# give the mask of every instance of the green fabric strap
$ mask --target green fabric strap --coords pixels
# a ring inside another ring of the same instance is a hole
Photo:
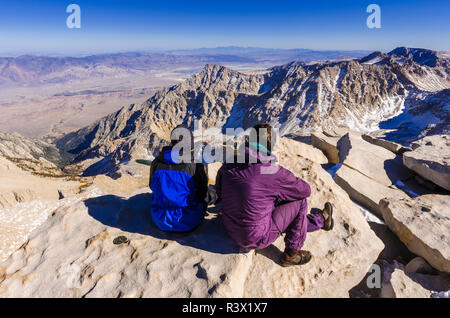
[[[263,152],[267,155],[270,154],[270,151],[265,147],[259,143],[257,142],[250,142],[249,145],[250,147],[258,152],[258,151]]]

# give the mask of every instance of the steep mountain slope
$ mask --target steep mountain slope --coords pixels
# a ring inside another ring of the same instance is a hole
[[[440,91],[430,92],[411,90],[405,101],[405,110],[400,114],[384,122],[380,123],[380,128],[386,130],[383,134],[383,138],[392,141],[399,142],[404,144],[408,142],[428,135],[443,134],[450,134],[450,89],[445,89]]]
[[[60,168],[50,161],[60,161],[58,150],[53,146],[41,141],[25,138],[17,134],[8,134],[0,132],[0,209],[20,203],[37,199],[48,200],[56,200],[64,195],[77,192],[81,184],[77,181],[80,178],[72,178],[62,172]],[[5,210],[0,212],[7,219],[7,211]]]
[[[0,132],[0,157],[8,160],[19,166],[24,170],[32,171],[38,173],[57,171],[58,169],[54,162],[61,162],[61,157],[59,151],[52,145],[42,141],[26,138],[17,133],[11,134]]]
[[[57,141],[57,146],[78,155],[77,161],[97,157],[108,157],[107,162],[119,163],[130,159],[133,155],[150,156],[163,140],[168,138],[169,131],[178,124],[182,123],[192,128],[196,119],[202,120],[203,128],[217,127],[221,129],[242,127],[246,129],[259,122],[269,122],[280,129],[282,134],[310,131],[314,129],[332,129],[338,126],[344,126],[364,132],[377,130],[380,124],[406,113],[409,117],[430,112],[436,117],[433,122],[436,126],[448,124],[448,93],[450,72],[448,55],[428,50],[398,48],[387,54],[374,53],[360,60],[308,64],[296,62],[258,72],[238,72],[221,66],[208,64],[202,71],[182,83],[158,92],[143,104],[127,106],[89,126],[66,136]]]

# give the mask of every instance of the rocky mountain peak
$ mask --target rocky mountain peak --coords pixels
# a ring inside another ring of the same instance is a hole
[[[208,73],[217,73],[224,70],[232,70],[217,64],[212,64],[210,63],[205,65],[201,73],[201,74]]]
[[[432,67],[435,67],[439,58],[438,52],[432,50],[419,48],[414,48],[398,47],[387,54],[394,58],[404,58],[408,60],[411,60],[420,65],[424,65]]]
[[[376,51],[360,59],[359,60],[360,63],[365,63],[373,60],[378,58],[378,59],[382,58],[381,59],[387,58],[385,57],[387,56],[380,51]]]

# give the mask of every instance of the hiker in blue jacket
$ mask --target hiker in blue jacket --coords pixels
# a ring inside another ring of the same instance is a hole
[[[154,222],[158,228],[164,231],[184,232],[193,230],[202,222],[208,205],[213,203],[216,197],[214,189],[208,189],[208,178],[203,163],[194,163],[194,158],[193,154],[194,146],[192,132],[189,131],[190,143],[191,146],[189,150],[185,148],[177,149],[176,145],[183,140],[172,133],[171,145],[163,148],[158,156],[151,164],[150,179],[149,185],[153,192],[153,196],[151,206],[151,215]],[[188,158],[190,155],[190,160],[185,160],[187,154],[183,154],[183,151],[189,151]],[[184,128],[181,126],[177,126],[174,130]]]

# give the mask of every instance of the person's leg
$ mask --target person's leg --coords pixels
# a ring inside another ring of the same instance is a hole
[[[261,246],[267,246],[274,242],[280,235],[286,231],[289,227],[298,217],[301,205],[299,201],[295,201],[291,202],[283,202],[283,204],[277,205],[272,213],[272,217],[269,231],[267,235],[261,243]]]
[[[307,216],[308,223],[307,228],[307,232],[313,232],[323,228],[324,224],[324,219],[322,215],[315,213],[309,213]]]
[[[277,211],[274,211],[273,218],[274,222],[278,225],[280,220],[286,220],[286,217],[283,217],[283,215],[288,215],[293,216],[288,224],[282,222],[283,229],[280,230],[286,233],[284,241],[287,249],[294,250],[300,250],[304,243],[306,239],[306,235],[308,227],[307,210],[307,203],[306,199],[298,201],[293,202],[278,207]]]
[[[323,218],[317,214],[308,214],[307,200],[305,199],[280,205],[276,207],[273,213],[273,222],[279,231],[286,233],[285,240],[286,247],[293,250],[300,250],[306,239],[306,233],[315,231],[321,229],[323,226]]]
[[[308,263],[311,259],[312,256],[310,252],[301,249],[306,239],[306,233],[316,231],[323,228],[326,224],[324,219],[323,214],[307,214],[308,207],[306,199],[298,201],[292,202],[285,204],[276,207],[273,213],[273,226],[277,228],[280,231],[286,233],[285,240],[285,244],[286,248],[280,259],[280,265],[284,266],[301,265]],[[331,220],[331,214],[329,216]]]
[[[280,265],[283,266],[302,265],[308,263],[311,259],[311,253],[301,249],[306,239],[306,234],[308,230],[309,220],[307,216],[307,204],[306,200],[297,201],[277,207],[273,215],[273,223],[279,227],[281,231],[286,232],[285,241],[285,249],[280,258]],[[311,221],[315,221],[313,217]]]
[[[264,245],[268,245],[274,242],[279,237],[281,233],[286,233],[285,242],[288,248],[299,250],[303,244],[306,238],[306,233],[316,231],[322,228],[324,224],[323,217],[319,214],[307,214],[307,200],[298,200],[300,201],[285,202],[275,207],[272,216],[272,224],[268,235],[265,240]]]

